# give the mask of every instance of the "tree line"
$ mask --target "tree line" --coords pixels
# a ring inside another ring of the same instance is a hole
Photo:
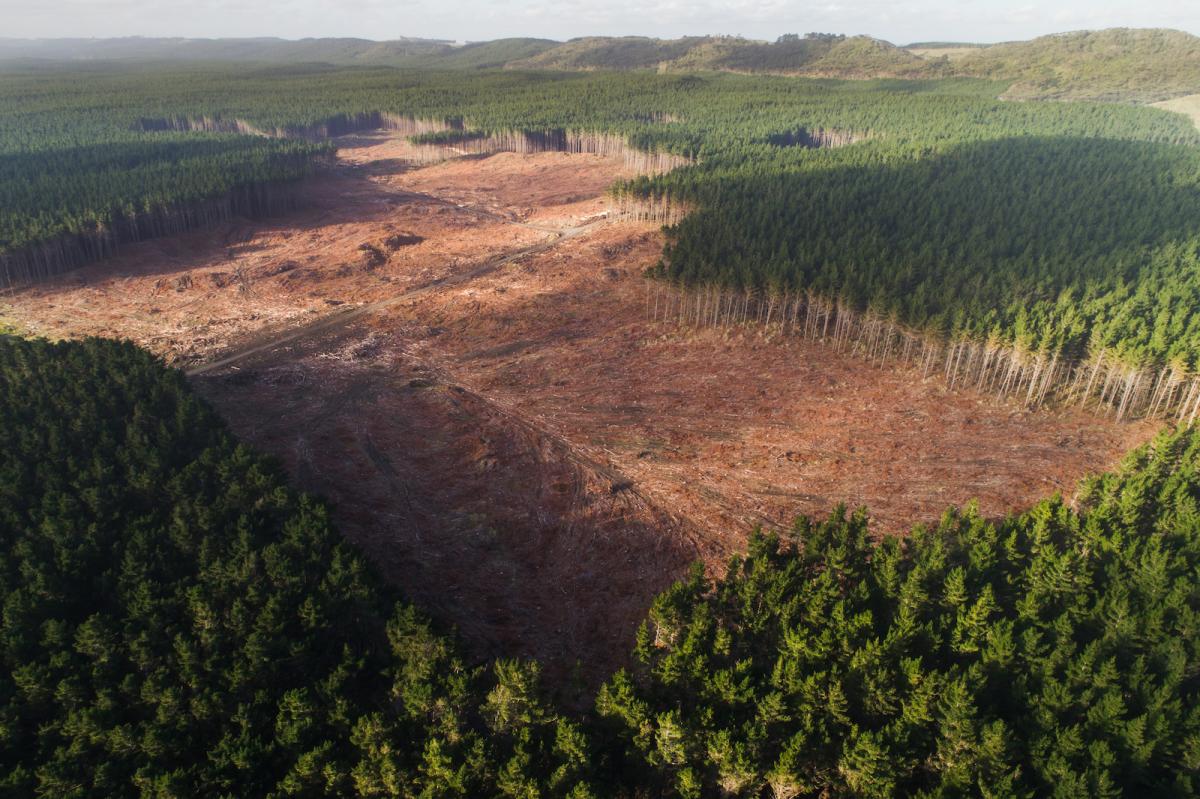
[[[5,71],[0,82],[0,249],[26,273],[42,268],[24,265],[27,249],[42,261],[57,258],[65,237],[114,228],[131,215],[153,217],[166,209],[227,198],[234,188],[284,183],[304,176],[329,150],[323,138],[369,128],[389,128],[406,134],[487,140],[493,148],[536,147],[608,152],[616,146],[651,173],[699,162],[651,190],[683,202],[737,174],[778,175],[822,168],[792,143],[843,144],[865,137],[888,140],[871,150],[873,161],[891,158],[896,147],[912,157],[946,142],[1020,135],[1067,136],[1183,143],[1200,141],[1183,117],[1153,110],[1091,104],[1014,104],[995,101],[1001,85],[977,80],[846,82],[735,75],[590,74],[501,71],[462,72],[337,68],[326,65],[231,65],[147,66],[132,64],[100,70],[67,66]],[[624,193],[648,191],[636,185],[620,189]],[[54,240],[54,248],[33,248]]]
[[[655,276],[704,295],[707,285],[746,295],[769,308],[799,302],[832,306],[846,319],[871,318],[890,326],[893,352],[915,333],[922,351],[938,350],[945,357],[971,352],[971,360],[954,362],[978,378],[1001,361],[984,362],[989,353],[1006,352],[1005,360],[1035,369],[1053,363],[1051,382],[1058,393],[1077,393],[1079,375],[1091,374],[1082,397],[1103,397],[1121,412],[1163,409],[1155,390],[1159,382],[1177,388],[1169,409],[1193,415],[1187,389],[1200,357],[1200,243],[1189,222],[1199,210],[1200,153],[1191,146],[1058,136],[957,143],[919,157],[867,152],[890,145],[870,140],[842,150],[813,153],[821,165],[806,172],[740,171],[718,184],[687,183],[672,191],[673,175],[639,182],[633,196],[689,198],[694,211],[668,230],[668,242]],[[1095,386],[1095,366],[1103,365],[1103,382]]]
[[[209,225],[234,215],[265,216],[290,207],[294,184],[312,173],[331,152],[329,145],[292,140],[269,140],[232,134],[150,133],[136,140],[61,146],[0,155],[0,288],[44,278],[110,254],[120,245]]]
[[[1056,496],[1008,520],[987,520],[970,506],[901,538],[874,541],[866,512],[837,510],[822,522],[802,518],[790,530],[756,533],[719,579],[698,570],[655,600],[627,665],[599,687],[593,710],[569,711],[555,706],[534,662],[468,662],[452,640],[401,599],[334,529],[321,502],[288,489],[278,465],[239,445],[182,376],[131,345],[97,339],[56,344],[0,337],[0,762],[0,793],[11,796],[677,797],[1192,796],[1200,792],[1200,435],[1191,429],[1165,433],[1112,473],[1088,480],[1070,502]]]

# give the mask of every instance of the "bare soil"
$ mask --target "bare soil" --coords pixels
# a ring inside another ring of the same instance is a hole
[[[652,598],[698,559],[714,569],[741,548],[754,524],[784,527],[798,514],[824,515],[840,503],[870,507],[876,531],[898,533],[975,498],[989,516],[1015,512],[1056,491],[1069,494],[1082,475],[1107,468],[1157,428],[1149,422],[1117,422],[1076,409],[1031,412],[903,371],[878,369],[815,341],[768,338],[752,330],[695,332],[647,319],[650,283],[641,274],[661,254],[661,234],[650,225],[606,222],[603,192],[625,169],[619,161],[590,156],[504,154],[409,170],[401,140],[376,134],[342,139],[341,168],[310,183],[302,210],[273,222],[243,222],[130,248],[117,258],[10,297],[0,312],[22,328],[54,336],[113,335],[130,338],[193,370],[193,381],[244,438],[281,459],[300,485],[332,500],[338,523],[409,596],[457,627],[480,654],[537,656],[553,670],[591,682],[622,659]]]
[[[50,338],[91,335],[130,339],[183,366],[239,345],[264,331],[298,325],[336,310],[361,305],[464,270],[481,261],[556,238],[559,231],[604,211],[603,190],[626,171],[619,162],[592,156],[549,153],[530,157],[507,154],[410,170],[397,158],[406,151],[406,141],[379,134],[345,138],[340,167],[308,182],[299,199],[300,210],[283,218],[267,220],[238,219],[210,229],[125,247],[117,257],[70,272],[53,281],[0,300],[0,309],[14,326]],[[462,179],[472,163],[486,176],[496,171],[506,178],[493,186]],[[530,196],[540,199],[539,218],[524,224]],[[438,196],[421,193],[426,184],[448,188]]]
[[[869,506],[878,531],[900,533],[916,522],[936,520],[947,507],[977,499],[984,513],[996,516],[1020,510],[1055,491],[1069,495],[1083,474],[1102,469],[1157,430],[1157,423],[1122,423],[1079,410],[1034,411],[969,392],[946,390],[942,381],[903,370],[874,368],[825,344],[791,337],[768,340],[755,330],[695,331],[646,321],[651,289],[640,273],[660,254],[659,234],[620,225],[534,256],[526,262],[376,318],[374,326],[385,334],[405,320],[420,320],[440,333],[409,345],[478,390],[616,465],[658,504],[695,523],[726,552],[736,551],[752,524],[786,527],[797,514],[822,515],[838,504]]]

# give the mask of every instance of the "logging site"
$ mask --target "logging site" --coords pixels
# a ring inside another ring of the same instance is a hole
[[[670,797],[1189,796],[1200,794],[1200,439],[1200,39],[1178,30],[1113,28],[990,44],[890,41],[837,34],[539,39],[0,38],[0,756],[0,796]]]

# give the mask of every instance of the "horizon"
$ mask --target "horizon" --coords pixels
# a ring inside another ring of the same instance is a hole
[[[966,8],[946,0],[910,0],[900,3],[867,0],[849,6],[835,1],[813,9],[790,0],[685,3],[675,0],[646,8],[626,0],[600,8],[575,0],[567,0],[551,9],[522,0],[464,0],[452,8],[426,0],[416,0],[402,9],[381,0],[266,0],[251,7],[228,0],[205,0],[184,4],[150,0],[48,0],[35,8],[17,0],[0,0],[6,23],[6,40],[157,38],[179,39],[279,39],[288,40],[353,38],[377,42],[416,39],[469,43],[511,38],[538,38],[560,41],[590,37],[640,36],[664,39],[720,35],[770,41],[786,33],[828,32],[852,36],[863,35],[901,45],[926,42],[996,43],[1085,30],[1116,28],[1167,28],[1200,35],[1200,7],[1180,0],[1166,0],[1151,7],[1128,0],[1058,2],[1050,8],[1008,0],[985,0]],[[631,29],[628,19],[639,19],[638,29]]]
[[[479,39],[456,39],[448,37],[400,35],[392,38],[374,38],[367,36],[342,35],[304,36],[261,35],[195,36],[175,34],[137,34],[102,36],[0,36],[0,42],[61,42],[72,41],[95,42],[132,40],[139,41],[269,41],[295,43],[310,41],[359,41],[379,44],[406,41],[437,43],[460,47],[499,41],[524,39],[549,41],[561,44],[589,39],[643,38],[664,41],[673,41],[688,38],[727,38],[748,41],[769,43],[786,34],[797,33],[803,37],[807,33],[796,31],[785,31],[774,37],[763,37],[718,32],[681,34],[677,36],[657,36],[636,33],[586,34],[564,38],[518,35]],[[1199,37],[1200,33],[1178,28],[1155,26],[1111,26],[1104,28],[1081,28],[1048,31],[1023,38],[987,40],[962,38],[929,38],[905,40],[893,40],[867,33],[855,33],[840,31],[806,32],[843,36],[847,38],[867,37],[903,48],[926,45],[945,45],[986,46],[1080,33],[1092,33],[1110,30],[1156,30],[1171,31]]]

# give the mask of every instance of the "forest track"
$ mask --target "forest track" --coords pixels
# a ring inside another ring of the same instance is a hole
[[[329,333],[367,316],[409,300],[415,299],[436,290],[466,283],[487,275],[508,264],[529,256],[545,252],[564,242],[582,235],[603,225],[608,220],[600,219],[582,224],[553,230],[553,236],[546,241],[488,258],[473,268],[431,280],[386,298],[363,304],[350,309],[333,313],[303,325],[265,336],[256,336],[248,343],[215,359],[186,369],[187,376],[198,376],[231,366],[249,357],[308,338]]]
[[[512,215],[507,215],[469,203],[463,203],[433,194],[406,188],[397,188],[386,181],[382,181],[388,188],[389,195],[393,198],[420,202],[429,205],[446,208],[471,214],[484,219],[547,233],[556,233],[562,229],[552,226],[526,222]],[[363,171],[364,164],[347,164],[339,167],[342,172],[357,176]],[[371,179],[371,172],[366,169],[367,180]]]

